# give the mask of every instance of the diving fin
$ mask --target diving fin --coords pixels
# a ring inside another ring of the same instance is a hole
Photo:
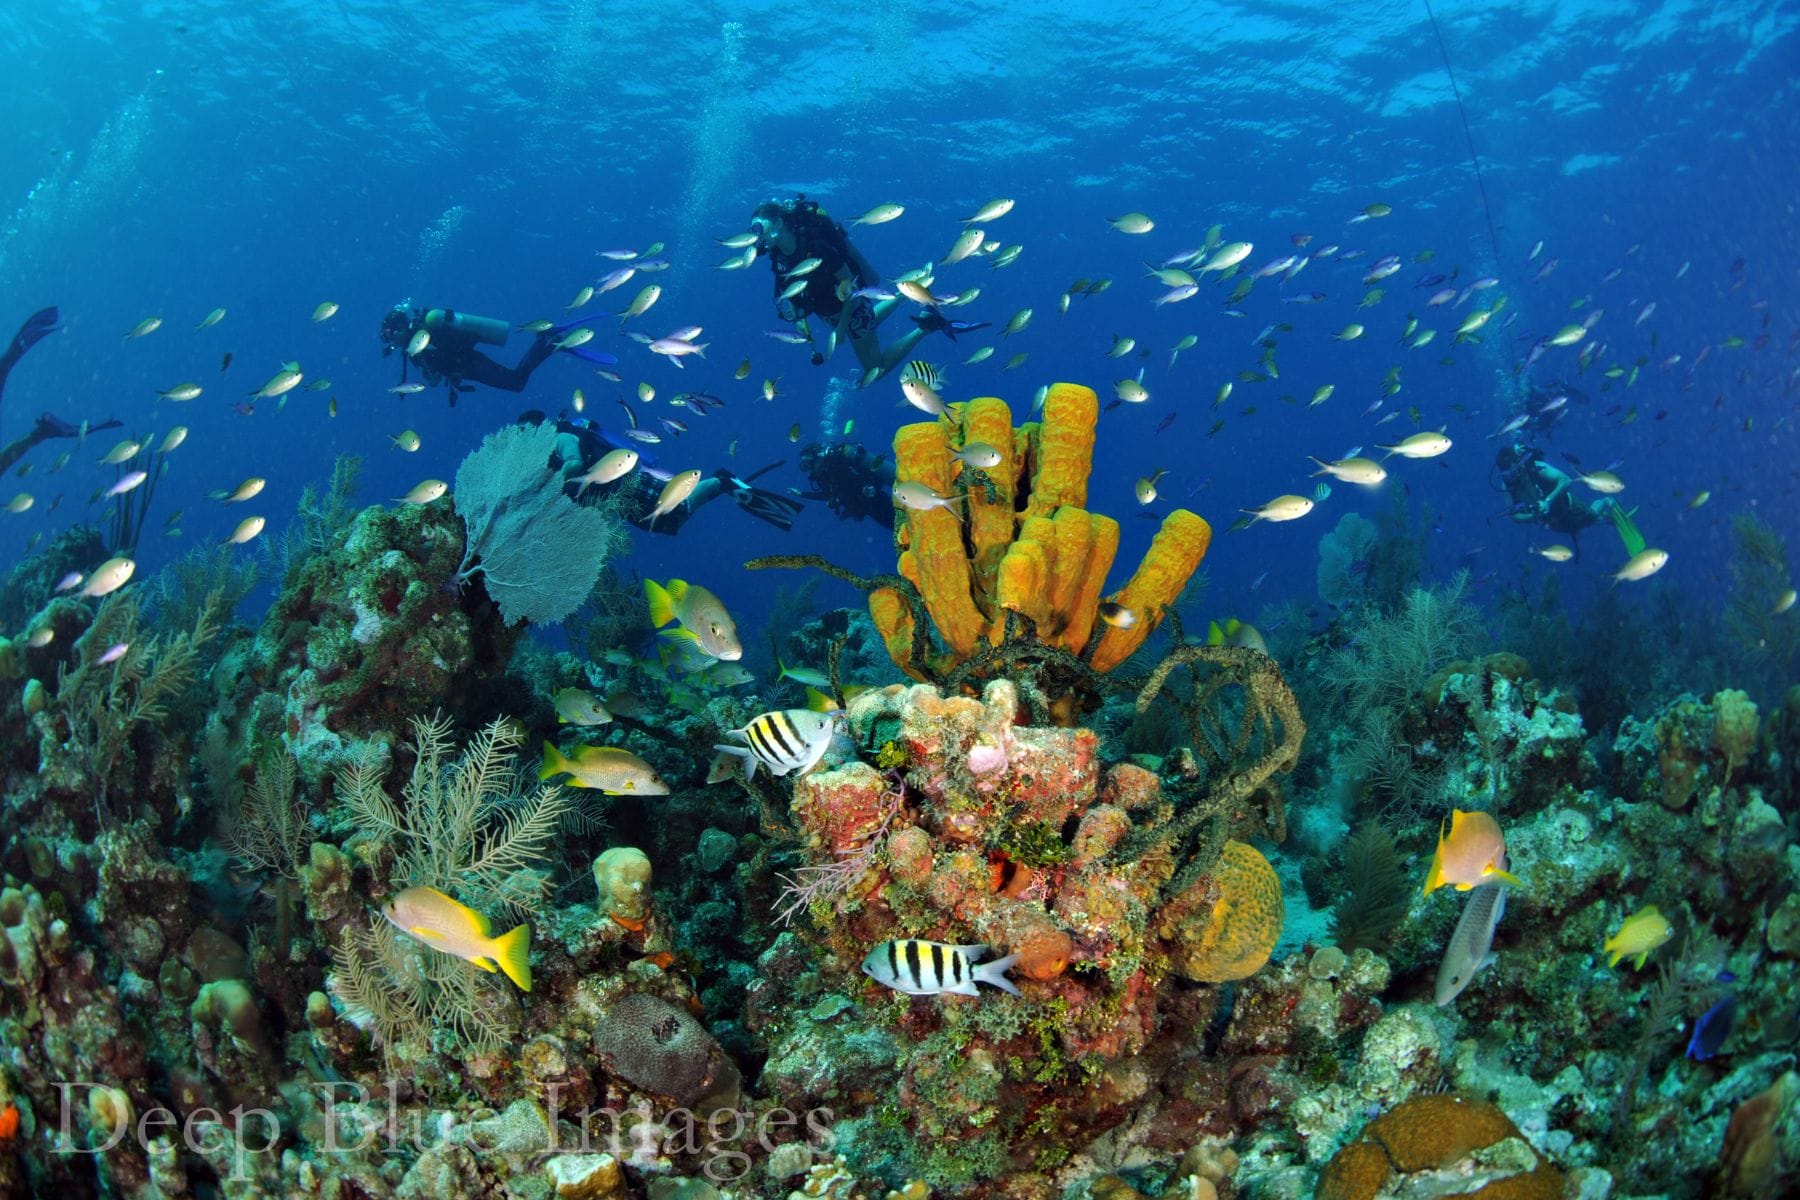
[[[734,478],[731,482],[731,496],[741,509],[752,515],[783,530],[791,530],[795,518],[804,506],[801,502],[765,490],[752,487]]]
[[[1611,507],[1611,518],[1622,540],[1628,559],[1634,557],[1645,549],[1648,544],[1631,519],[1631,514],[1635,509],[1628,511],[1615,501]]]
[[[54,305],[36,312],[24,322],[16,334],[6,353],[6,359],[15,359],[43,338],[58,329],[59,311]]]

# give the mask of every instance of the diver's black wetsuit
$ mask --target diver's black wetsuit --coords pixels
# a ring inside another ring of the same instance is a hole
[[[773,271],[777,310],[791,322],[809,314],[836,325],[846,302],[837,295],[841,272],[848,275],[857,289],[878,285],[881,276],[850,242],[846,231],[814,202],[801,197],[788,206],[766,205],[756,213],[761,218],[777,213],[781,222],[793,235],[795,248],[792,254],[785,254],[776,240],[765,248]],[[815,256],[821,260],[820,265],[803,277],[806,287],[785,301],[780,298],[782,292],[795,281],[787,274],[802,261]],[[871,310],[866,298],[849,302]],[[872,310],[866,324],[874,324]],[[858,315],[852,312],[853,324]]]
[[[57,329],[58,308],[51,306],[38,311],[25,321],[0,358],[0,395],[3,395],[10,372],[29,348]],[[79,428],[47,413],[39,416],[30,432],[0,448],[0,473],[4,473],[37,445],[52,438],[80,436]],[[88,432],[117,427],[122,423],[116,419],[88,427]]]
[[[829,446],[813,443],[802,449],[801,464],[813,485],[812,489],[801,494],[803,499],[823,501],[839,518],[844,520],[867,519],[890,527],[893,522],[894,465],[886,456],[874,456],[860,444]]]
[[[380,334],[385,355],[404,348],[421,328],[429,331],[431,340],[421,352],[403,360],[402,383],[407,379],[408,366],[416,363],[427,386],[447,385],[453,407],[460,392],[471,391],[476,384],[514,393],[524,392],[534,371],[557,350],[550,338],[539,334],[515,366],[509,368],[487,357],[478,349],[479,339],[455,325],[455,310],[432,310],[425,314],[402,306],[391,311],[383,321]],[[503,341],[505,325],[499,337]]]

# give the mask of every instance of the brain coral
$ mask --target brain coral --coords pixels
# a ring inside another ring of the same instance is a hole
[[[1281,934],[1286,912],[1278,876],[1265,857],[1249,844],[1227,840],[1215,867],[1162,910],[1158,932],[1167,944],[1174,971],[1191,981],[1213,983],[1248,978],[1266,963]]]
[[[1326,1167],[1319,1181],[1318,1200],[1372,1200],[1386,1194],[1390,1176],[1451,1167],[1472,1154],[1521,1135],[1503,1111],[1491,1103],[1445,1094],[1415,1096],[1369,1123],[1360,1140],[1342,1149]],[[1491,1180],[1476,1190],[1457,1194],[1494,1200],[1558,1200],[1562,1195],[1562,1173],[1540,1157],[1533,1169]]]

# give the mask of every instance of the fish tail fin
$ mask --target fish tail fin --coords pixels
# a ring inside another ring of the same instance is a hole
[[[1522,881],[1509,871],[1497,868],[1490,868],[1489,874],[1498,880],[1516,888],[1523,887]]]
[[[1424,886],[1422,894],[1427,896],[1444,884],[1442,869],[1442,859],[1441,854],[1435,855]]]
[[[1209,621],[1206,640],[1206,644],[1210,646],[1222,645],[1225,640],[1225,633],[1217,621]]]
[[[816,687],[807,686],[805,690],[807,701],[807,708],[811,711],[824,713],[837,711],[840,707],[832,697]]]
[[[1019,957],[1016,952],[999,959],[975,965],[973,969],[973,980],[988,983],[1015,996],[1022,995],[1019,990],[1010,979],[1006,977],[1005,972],[1016,963]]]
[[[570,762],[551,741],[546,740],[543,745],[543,759],[538,776],[541,781],[548,780],[560,774],[570,773]]]
[[[1628,558],[1634,557],[1646,548],[1647,542],[1631,519],[1631,513],[1615,501],[1610,507],[1610,515],[1613,523],[1622,540]]]
[[[530,929],[528,924],[522,923],[494,940],[492,944],[493,958],[499,969],[523,991],[530,993],[532,986],[529,958]]]
[[[1622,951],[1616,948],[1617,938],[1608,938],[1603,942],[1602,953],[1609,955],[1608,968],[1615,968],[1624,955]]]
[[[669,589],[651,579],[644,580],[644,588],[650,617],[653,627],[659,628],[676,620],[674,610],[675,600]]]
[[[1644,951],[1639,953],[1634,960],[1634,969],[1641,971],[1644,967],[1648,958],[1649,950]]]

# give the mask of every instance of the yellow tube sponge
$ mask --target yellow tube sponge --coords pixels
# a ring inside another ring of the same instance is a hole
[[[1203,558],[1210,544],[1211,529],[1205,519],[1179,508],[1168,515],[1133,577],[1112,599],[1137,616],[1129,627],[1109,626],[1102,635],[1089,664],[1099,672],[1108,672],[1135,652],[1161,620],[1164,608],[1173,603]]]
[[[916,631],[912,611],[900,594],[890,588],[876,588],[869,594],[869,604],[872,620],[892,660],[910,675],[924,683],[925,677],[909,667]]]
[[[990,502],[986,488],[976,485],[968,489],[968,515],[969,541],[973,549],[973,589],[976,603],[991,621],[1000,615],[993,608],[1001,563],[1015,537],[1014,493],[1017,479],[1010,409],[1003,400],[989,397],[973,399],[962,408],[960,448],[979,443],[991,445],[1002,454],[1002,462],[984,472],[994,489],[994,497]]]
[[[1078,655],[1085,647],[1092,632],[1107,575],[1117,554],[1121,528],[1112,518],[1069,507],[1058,511],[1056,519],[1060,546],[1065,525],[1073,527],[1067,538],[1072,542],[1078,537],[1073,528],[1086,524],[1086,552],[1066,569],[1059,566],[1058,586],[1068,586],[1070,591],[1065,601],[1059,592],[1058,606],[1065,615],[1064,626],[1055,644]]]
[[[917,585],[938,632],[958,659],[972,655],[985,631],[986,622],[973,601],[971,564],[964,547],[961,517],[948,506],[921,511],[905,510],[900,538],[907,549],[901,560],[901,572]],[[947,433],[947,423],[912,424],[899,429],[894,440],[897,480],[922,482],[941,494],[949,494],[953,480]]]
[[[1047,640],[1054,618],[1050,599],[1054,548],[1053,540],[1054,522],[1044,518],[1027,518],[1000,565],[997,596],[998,604],[994,623],[990,628],[990,640],[997,646],[1004,638],[1006,611],[1016,612],[1030,619],[1042,640]]]
[[[1095,392],[1078,384],[1052,383],[1046,396],[1031,465],[1031,488],[1026,512],[1027,516],[1050,516],[1061,505],[1085,506],[1088,479],[1090,475],[1099,407]]]

